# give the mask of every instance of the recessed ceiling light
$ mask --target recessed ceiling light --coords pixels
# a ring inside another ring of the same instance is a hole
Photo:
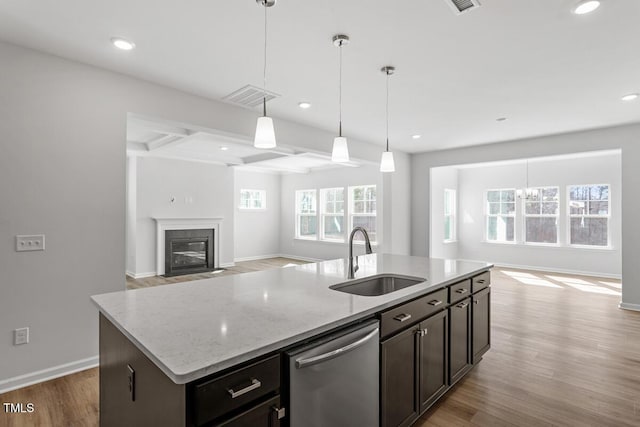
[[[131,50],[135,48],[135,43],[129,41],[122,38],[117,37],[113,37],[111,40],[112,44],[116,47],[122,50]]]
[[[507,120],[507,118],[505,117],[499,117],[501,118],[497,118],[496,121],[498,122],[502,122]]]
[[[221,145],[220,150],[225,151],[226,151],[230,148],[226,146],[222,146]]]
[[[628,94],[622,97],[621,100],[626,101],[631,101],[637,99],[640,95],[637,93],[630,93],[632,94]]]
[[[299,101],[298,106],[303,109],[307,109],[311,107],[311,103],[307,102],[300,102]]]
[[[573,12],[575,14],[581,15],[590,13],[596,10],[600,5],[600,1],[596,0],[583,0],[574,7]]]
[[[413,137],[411,138],[416,139],[420,139],[421,137],[421,135],[417,134],[411,136]]]

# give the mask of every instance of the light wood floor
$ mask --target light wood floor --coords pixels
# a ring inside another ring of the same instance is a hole
[[[640,313],[618,309],[620,282],[615,280],[550,273],[494,268],[492,278],[492,348],[468,375],[417,422],[414,426],[640,426]],[[37,410],[32,414],[0,414],[0,426],[96,426],[98,422],[98,387],[97,368],[2,395],[1,402],[34,402]]]
[[[169,277],[155,276],[146,278],[136,279],[126,275],[126,283],[127,289],[135,289],[154,286],[198,280],[249,272],[258,271],[281,267],[292,264],[296,265],[305,264],[305,261],[296,260],[288,258],[278,257],[266,259],[238,262],[233,267],[229,267],[218,271]]]

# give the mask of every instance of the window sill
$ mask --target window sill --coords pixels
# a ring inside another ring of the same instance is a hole
[[[519,244],[514,241],[513,242],[507,241],[495,241],[483,240],[482,243],[493,245],[515,245]]]
[[[443,243],[446,244],[451,244],[456,243],[459,241],[455,240],[443,240]]]
[[[262,212],[266,211],[266,208],[246,208],[238,207],[238,210],[244,212]]]
[[[295,237],[294,240],[309,242],[323,243],[333,245],[348,245],[348,242],[343,241],[331,240],[320,240],[313,238],[308,238],[310,239],[305,238]],[[364,246],[364,241],[353,241],[354,245]],[[380,242],[371,242],[371,247],[375,247],[379,246]]]

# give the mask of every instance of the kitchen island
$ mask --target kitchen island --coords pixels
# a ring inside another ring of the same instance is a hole
[[[133,425],[140,422],[157,425],[201,425],[210,422],[223,423],[227,414],[232,418],[243,414],[243,405],[254,401],[243,396],[226,407],[223,401],[220,410],[203,409],[203,401],[211,387],[197,387],[220,378],[231,377],[239,368],[278,371],[271,388],[268,383],[260,387],[264,399],[279,398],[265,407],[269,409],[286,407],[285,369],[279,357],[283,350],[339,329],[373,318],[381,318],[381,388],[384,394],[384,341],[414,326],[431,315],[451,311],[450,304],[458,301],[448,295],[453,285],[468,284],[468,289],[453,295],[466,298],[475,293],[471,278],[483,276],[482,285],[475,290],[488,290],[490,264],[472,261],[436,259],[385,254],[372,254],[359,257],[359,267],[354,281],[367,277],[390,274],[425,279],[417,284],[377,296],[354,295],[330,287],[346,282],[347,260],[343,259],[163,286],[94,296],[93,300],[100,312],[101,425]],[[415,313],[411,321],[397,320],[389,327],[384,315],[394,310],[415,310],[420,299],[438,291],[445,297],[423,314]],[[471,305],[464,302],[457,305],[464,309],[468,344],[463,351],[468,362],[446,382],[439,395],[474,364]],[[486,343],[481,352],[488,350],[488,297],[487,293],[486,319]],[[452,353],[447,339],[444,357],[448,360]],[[382,401],[383,425],[398,424],[384,419],[385,405]],[[285,418],[286,411],[279,411],[276,418]],[[401,421],[411,422],[411,417]]]

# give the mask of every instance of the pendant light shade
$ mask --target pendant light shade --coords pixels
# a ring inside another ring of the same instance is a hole
[[[389,151],[386,151],[382,153],[382,154],[380,166],[380,171],[383,172],[395,172],[395,165],[394,160],[393,153]]]
[[[267,116],[266,103],[266,81],[267,59],[267,9],[275,4],[277,0],[256,0],[257,3],[263,6],[265,11],[264,18],[264,56],[263,79],[263,116],[258,118],[254,140],[254,147],[263,149],[276,147],[276,143],[275,132],[272,118]]]
[[[349,162],[349,154],[347,142],[347,138],[340,136],[334,138],[333,148],[332,153],[332,162]]]
[[[345,35],[340,34],[333,36],[333,45],[339,48],[339,129],[338,136],[334,138],[332,153],[332,161],[340,163],[349,162],[350,158],[349,157],[347,138],[342,136],[342,46],[349,44],[349,37]]]
[[[273,121],[271,117],[264,116],[258,118],[257,123],[254,142],[254,146],[257,148],[272,148],[276,147],[275,131],[274,130]]]
[[[381,70],[386,76],[386,150],[382,153],[380,167],[380,171],[385,173],[390,172],[395,172],[395,164],[393,154],[389,149],[389,78],[395,71],[395,67],[389,66],[384,66]]]

